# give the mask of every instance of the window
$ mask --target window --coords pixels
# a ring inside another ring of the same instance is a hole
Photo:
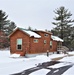
[[[17,49],[22,49],[22,39],[17,39]]]
[[[34,43],[38,43],[38,39],[34,39],[34,41],[33,39]]]
[[[50,48],[52,48],[52,41],[50,41]]]
[[[17,49],[21,49],[21,45],[17,45]]]
[[[44,40],[44,44],[46,44],[46,40]]]
[[[49,36],[47,35],[49,34],[45,34],[45,37]]]

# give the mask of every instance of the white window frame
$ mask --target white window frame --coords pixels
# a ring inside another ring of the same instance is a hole
[[[34,39],[33,41],[34,43],[38,43],[38,39]]]
[[[45,37],[48,37],[48,34],[44,34]]]
[[[17,40],[17,48],[16,46],[17,50],[22,50],[22,39],[20,38],[18,39]],[[18,49],[18,45],[21,45],[21,49]],[[18,44],[18,40],[21,40],[21,43]]]
[[[53,44],[52,40],[51,42],[50,40],[50,48],[52,48]]]
[[[48,43],[46,42],[48,41],[44,40],[44,44]]]

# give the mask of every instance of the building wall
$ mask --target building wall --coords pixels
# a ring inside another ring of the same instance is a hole
[[[42,53],[43,51],[43,46],[41,38],[31,38],[30,41],[30,54],[38,53]],[[38,43],[35,43],[34,40],[35,39],[39,40],[38,41]]]
[[[52,40],[51,39],[52,43],[52,48],[50,48],[50,52],[56,52],[57,50],[57,43],[59,42]]]
[[[15,33],[10,36],[10,52],[13,53],[21,53],[22,56],[23,54],[24,56],[25,52],[29,52],[26,50],[29,50],[29,42],[30,44],[29,40],[29,36],[23,33],[23,32],[19,30],[18,29]],[[23,42],[22,43],[22,50],[18,50],[17,47],[17,39],[21,39],[21,37]]]
[[[10,37],[10,52],[13,53],[18,53],[22,55],[29,54],[42,53],[48,52],[46,51],[49,50],[51,52],[57,51],[57,42],[52,40],[53,42],[53,46],[51,50],[50,48],[51,34],[50,34],[46,32],[40,32],[42,31],[38,32],[35,33],[37,33],[42,37],[40,38],[29,37],[29,35],[28,35],[22,31],[20,31],[19,29],[13,33]],[[17,50],[17,46],[16,48],[17,44],[17,39],[20,39],[21,37],[23,42],[22,45],[22,50]],[[38,43],[36,43],[35,44],[34,39],[38,39]],[[44,45],[44,40],[46,40],[46,42]],[[48,34],[48,36],[45,36],[45,34]]]
[[[32,43],[33,48],[31,49],[31,51],[34,50],[35,53],[44,53],[47,52],[47,50],[50,50],[50,38],[51,38],[51,34],[48,34],[47,32],[41,32],[41,31],[37,31],[36,33],[38,33],[41,36],[41,39],[40,38],[38,43],[35,43],[34,42]],[[44,40],[46,40],[46,43],[44,44]],[[45,36],[45,34],[48,34],[48,36]],[[32,40],[33,41],[33,39]],[[35,49],[35,50],[34,50]]]

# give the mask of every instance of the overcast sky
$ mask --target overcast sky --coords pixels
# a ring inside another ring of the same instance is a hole
[[[72,19],[74,19],[74,0],[0,0],[0,10],[1,10],[5,11],[8,16],[8,19],[15,22],[18,27],[27,28],[30,26],[31,27],[34,29],[45,30],[45,29],[50,30],[55,26],[53,24],[52,26],[52,22],[55,21],[53,19],[55,15],[55,13],[53,12],[55,9],[60,7],[61,6],[65,6],[66,9],[69,9],[73,15],[72,14]]]

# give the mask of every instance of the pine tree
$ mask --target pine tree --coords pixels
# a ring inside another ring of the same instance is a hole
[[[0,48],[4,48],[6,46],[7,38],[5,35],[5,31],[4,33],[5,30],[5,26],[10,22],[7,20],[8,15],[6,15],[6,13],[1,10],[0,11]]]
[[[32,30],[32,29],[29,25],[28,30]]]
[[[15,21],[14,23],[12,20],[7,28],[7,35],[9,35],[13,32],[16,27]]]
[[[51,31],[54,35],[58,36],[64,40],[63,46],[64,45],[70,48],[71,47],[71,43],[73,43],[72,40],[73,40],[72,37],[73,33],[72,35],[73,28],[72,24],[73,26],[72,22],[73,24],[74,20],[71,19],[72,14],[70,13],[72,12],[68,11],[69,10],[64,8],[66,7],[60,6],[62,7],[58,8],[53,12],[56,14],[55,19],[54,17],[55,22],[51,22],[55,25],[57,26],[53,29]]]
[[[72,25],[72,22],[74,22],[74,20],[70,19],[71,16],[72,16],[72,15],[70,11],[68,11],[68,9],[65,9],[65,7],[64,6],[62,6],[60,8],[58,8],[54,12],[56,15],[54,19],[56,22],[52,22],[54,25],[56,25],[56,26],[54,30],[56,30],[57,35],[58,34],[59,37],[61,37],[63,40],[65,36],[67,35],[67,36],[70,36],[71,29],[70,29]],[[69,31],[70,31],[70,32]],[[69,32],[69,33],[68,32]]]
[[[9,21],[8,19],[7,21],[8,15],[6,15],[6,13],[1,10],[0,11],[0,30],[3,31],[4,31],[4,26],[7,25],[8,25]]]
[[[9,46],[9,40],[8,36],[12,31],[13,33],[13,31],[16,26],[16,24],[15,23],[10,21],[11,20],[6,19],[8,18],[8,14],[7,16],[6,13],[1,10],[0,11],[0,48],[4,48]]]

